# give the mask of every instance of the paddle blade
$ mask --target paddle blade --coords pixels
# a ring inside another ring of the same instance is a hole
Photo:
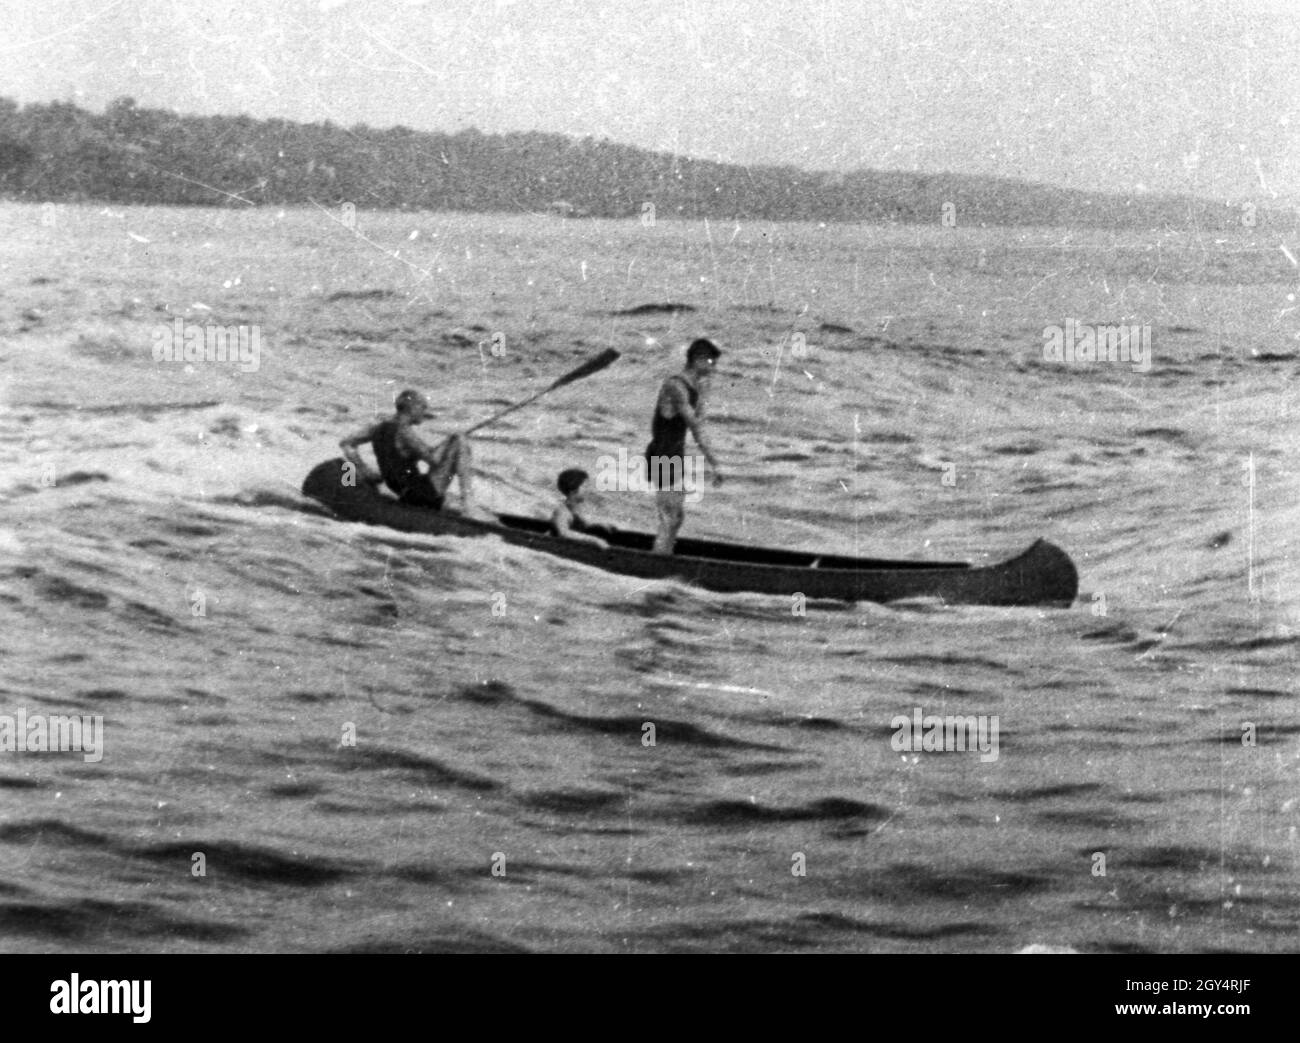
[[[620,353],[613,349],[607,349],[600,354],[587,361],[569,373],[556,380],[548,390],[553,390],[593,374],[607,367],[619,357]]]
[[[529,404],[551,391],[576,381],[604,369],[619,357],[619,352],[613,349],[607,349],[599,355],[594,357],[560,378],[546,388],[520,402],[514,404],[468,429],[463,434],[468,435],[485,427]]]

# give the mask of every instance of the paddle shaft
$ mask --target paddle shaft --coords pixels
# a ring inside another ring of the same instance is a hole
[[[526,406],[552,391],[604,369],[619,357],[619,353],[613,349],[607,349],[599,355],[588,360],[574,370],[558,379],[546,388],[523,400],[510,406],[464,431],[463,435],[468,435],[499,420],[504,417]]]
[[[548,388],[491,416],[466,430],[463,434],[467,435],[492,424],[504,417],[520,409],[541,397],[553,388]]]

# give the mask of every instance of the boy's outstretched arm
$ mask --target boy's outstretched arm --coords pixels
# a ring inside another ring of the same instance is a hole
[[[711,443],[707,435],[702,414],[691,406],[689,400],[679,386],[674,388],[672,392],[677,412],[694,436],[697,443],[713,470],[713,485],[721,484],[723,477],[722,470],[713,451]]]
[[[597,536],[574,529],[572,523],[572,514],[565,506],[559,506],[553,514],[551,520],[552,529],[562,538],[590,544],[604,549],[608,549],[608,544]]]

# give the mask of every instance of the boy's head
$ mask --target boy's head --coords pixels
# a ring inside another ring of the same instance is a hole
[[[722,351],[710,340],[703,337],[692,342],[687,349],[686,359],[687,367],[699,373],[710,373]]]
[[[580,490],[589,477],[586,471],[579,469],[568,469],[560,473],[557,482],[557,488],[566,499],[570,498]]]
[[[412,420],[417,422],[426,416],[429,408],[429,404],[427,399],[421,392],[411,389],[400,392],[396,399],[395,406],[398,413],[406,416]]]

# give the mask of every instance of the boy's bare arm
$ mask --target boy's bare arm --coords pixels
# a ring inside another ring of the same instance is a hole
[[[339,446],[345,459],[354,466],[364,479],[373,484],[377,484],[383,480],[379,472],[364,461],[359,452],[359,446],[372,442],[375,430],[375,424],[340,440]]]
[[[447,442],[442,442],[435,446],[426,441],[415,431],[407,428],[399,435],[404,446],[414,455],[428,463],[432,467],[437,467],[441,462],[446,452]]]
[[[551,522],[553,528],[561,538],[590,544],[605,549],[608,545],[605,541],[591,534],[585,533],[573,528],[573,515],[567,507],[560,505],[553,514]]]
[[[680,384],[674,381],[674,386],[669,392],[673,399],[677,413],[685,422],[715,473],[715,482],[721,478],[721,468],[713,452],[711,444],[706,434],[701,413],[693,408]]]

